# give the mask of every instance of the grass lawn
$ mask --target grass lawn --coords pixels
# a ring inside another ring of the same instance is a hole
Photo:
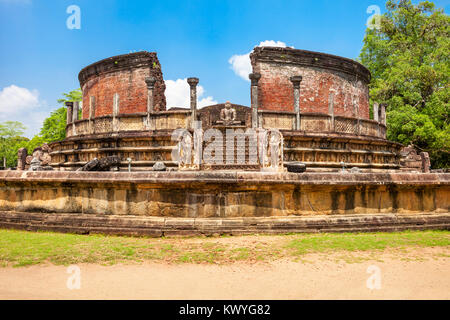
[[[140,238],[94,235],[85,236],[81,235],[52,233],[48,232],[31,232],[0,229],[0,267],[12,266],[17,267],[43,263],[50,263],[58,265],[66,265],[80,263],[88,263],[111,264],[128,262],[159,261],[174,263],[230,263],[238,261],[268,261],[284,258],[300,259],[309,253],[351,253],[355,254],[377,252],[389,249],[404,250],[411,248],[440,247],[446,250],[450,248],[450,231],[416,231],[389,233],[337,234],[302,234],[274,236],[262,235],[212,238],[202,237],[178,238]],[[450,256],[445,253],[445,258]]]

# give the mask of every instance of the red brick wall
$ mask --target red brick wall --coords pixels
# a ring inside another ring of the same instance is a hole
[[[354,117],[359,117],[365,119],[369,119],[369,95],[367,82],[360,77],[336,70],[332,70],[318,66],[314,66],[296,65],[292,58],[288,63],[283,63],[279,61],[271,61],[266,57],[260,59],[257,53],[252,56],[253,73],[261,73],[261,78],[259,82],[259,108],[263,110],[294,111],[294,91],[292,82],[290,80],[291,77],[301,75],[303,78],[300,89],[300,108],[301,112],[310,112],[329,113],[329,105],[330,93],[334,93],[334,114],[343,116]],[[289,49],[277,49],[280,50],[287,50],[289,54]]]
[[[83,93],[83,119],[89,118],[90,97],[95,96],[95,117],[106,115],[111,115],[113,112],[113,97],[116,92],[119,96],[119,114],[125,114],[141,112],[146,112],[147,108],[147,86],[145,82],[145,78],[151,75],[157,79],[154,91],[154,102],[155,110],[165,110],[166,105],[164,93],[165,89],[161,68],[155,54],[145,53],[137,53],[142,55],[137,59],[131,59],[138,54],[133,54],[122,56],[109,58],[98,63],[100,67],[95,68],[94,64],[84,69],[80,74],[80,82]],[[86,76],[82,75],[83,72],[88,73],[91,71],[83,71],[88,68],[101,69],[97,74],[93,73]]]

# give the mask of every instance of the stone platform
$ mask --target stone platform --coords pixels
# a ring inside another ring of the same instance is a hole
[[[3,171],[0,175],[0,227],[84,233],[103,233],[158,236],[167,235],[276,233],[297,232],[314,232],[383,231],[413,229],[450,229],[450,174],[372,173],[307,173],[303,174],[229,171],[169,172],[25,172]]]

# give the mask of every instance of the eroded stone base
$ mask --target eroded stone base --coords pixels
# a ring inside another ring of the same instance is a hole
[[[160,235],[174,234],[253,233],[258,232],[277,233],[292,232],[401,230],[411,228],[448,228],[450,207],[450,174],[373,173],[369,174],[304,173],[236,172],[138,172],[131,173],[113,172],[22,172],[6,171],[0,173],[0,226],[87,233],[91,232]]]
[[[332,232],[371,232],[382,231],[387,232],[409,230],[450,230],[450,214],[432,214],[402,215],[389,214],[379,215],[343,215],[304,217],[238,218],[220,219],[206,218],[199,218],[195,219],[124,216],[111,216],[72,214],[55,214],[8,212],[0,212],[0,227],[35,231],[40,230],[86,234],[106,234],[159,237],[164,236],[193,236],[267,234],[305,233]]]

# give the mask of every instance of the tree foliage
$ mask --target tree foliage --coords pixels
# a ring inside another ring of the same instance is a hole
[[[66,135],[66,129],[65,131],[66,124],[67,110],[64,106],[50,113],[52,114],[49,117],[45,119],[42,127],[40,131],[40,135],[45,142],[48,143],[65,139]]]
[[[64,105],[66,101],[67,102],[71,102],[80,101],[82,100],[82,92],[80,88],[78,88],[78,89],[70,91],[69,93],[63,93],[63,98],[58,99],[57,102]]]
[[[388,0],[386,4],[387,12],[381,17],[379,28],[367,29],[361,54],[360,61],[369,68],[372,74],[372,80],[370,86],[370,94],[371,102],[385,103],[387,107],[388,139],[405,144],[412,144],[421,151],[430,152],[433,167],[450,167],[450,127],[449,123],[450,109],[450,89],[449,85],[450,67],[450,18],[441,9],[437,9],[433,3],[426,1],[415,5],[409,0]]]
[[[50,143],[56,141],[62,140],[65,138],[66,116],[67,112],[66,107],[60,107],[51,113],[49,117],[45,119],[39,135],[34,136],[31,140],[22,136],[26,128],[22,123],[13,121],[7,121],[0,124],[0,166],[3,166],[3,158],[6,158],[7,167],[15,167],[17,164],[17,160],[18,150],[21,148],[26,148],[30,154],[36,147],[40,146],[44,143]],[[67,93],[63,93],[64,98],[58,99],[57,102],[63,104],[67,101],[81,101],[82,96],[80,88]]]
[[[0,166],[3,166],[3,159],[6,158],[6,167],[15,166],[14,158],[17,158],[17,152],[20,147],[16,149],[17,146],[29,140],[22,136],[26,127],[22,123],[14,121],[7,121],[0,124],[0,159],[1,161]]]
[[[82,100],[82,94],[81,89],[71,90],[69,93],[63,93],[63,98],[57,100],[57,102],[63,104],[63,107],[57,109],[51,113],[50,117],[44,120],[43,127],[41,128],[40,135],[45,142],[48,143],[65,139],[66,135],[67,111],[65,106],[65,102],[73,102]],[[78,111],[81,112],[81,110]]]

